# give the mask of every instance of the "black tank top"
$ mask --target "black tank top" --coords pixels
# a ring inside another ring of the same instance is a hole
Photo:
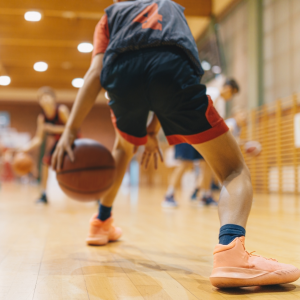
[[[107,15],[110,38],[109,44],[105,53],[103,61],[103,68],[101,76],[101,82],[105,88],[106,78],[108,70],[119,54],[123,53],[127,51],[137,50],[149,47],[170,46],[179,47],[186,53],[187,57],[192,63],[197,74],[202,76],[204,72],[201,66],[197,46],[190,30],[183,12],[185,8],[170,0],[137,0],[133,2],[132,1],[116,3],[105,10]]]
[[[59,114],[59,106],[61,105],[57,105],[56,108],[54,116],[51,118],[47,117],[47,116],[44,111],[42,113],[44,117],[45,121],[45,123],[56,125],[65,125],[65,123],[60,119]],[[59,138],[60,140],[61,134],[54,134],[48,133],[48,135],[53,136],[58,142]]]

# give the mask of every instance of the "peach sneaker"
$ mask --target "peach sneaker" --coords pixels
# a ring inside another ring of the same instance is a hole
[[[104,221],[102,221],[97,218],[97,214],[95,214],[90,221],[90,229],[89,234],[86,240],[87,244],[90,245],[105,245],[110,241],[114,241],[118,240],[121,236],[122,232],[121,228],[115,227],[113,224],[113,218],[111,217]]]
[[[268,259],[258,255],[255,255],[246,251],[244,245],[245,237],[239,237],[234,240],[228,245],[223,245],[219,244],[215,247],[214,254],[214,265],[210,280],[213,286],[220,288],[254,286],[271,285],[289,283],[297,280],[300,276],[300,270],[292,265],[280,263],[274,259]]]

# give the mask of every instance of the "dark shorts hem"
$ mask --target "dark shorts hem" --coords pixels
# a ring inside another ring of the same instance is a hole
[[[191,135],[172,135],[166,136],[166,137],[168,141],[169,145],[175,145],[183,143],[194,144],[198,144],[210,141],[222,135],[228,131],[229,129],[223,119],[221,119],[214,127],[210,129],[200,133]]]
[[[147,136],[143,137],[135,137],[128,134],[119,130],[115,125],[115,128],[122,137],[128,142],[136,146],[141,146],[146,144],[147,142]]]
[[[141,137],[136,137],[120,130],[117,126],[116,118],[112,110],[111,111],[111,116],[112,122],[114,127],[121,136],[128,142],[136,146],[141,146],[146,144],[147,142],[147,136]]]

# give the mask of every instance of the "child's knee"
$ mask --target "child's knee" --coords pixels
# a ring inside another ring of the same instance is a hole
[[[237,165],[229,171],[223,179],[223,183],[225,182],[229,182],[237,178],[238,177],[240,177],[241,181],[243,182],[245,186],[249,186],[252,187],[250,171],[249,170],[245,163],[241,162],[242,163]]]

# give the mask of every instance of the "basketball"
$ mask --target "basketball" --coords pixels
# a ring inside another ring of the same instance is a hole
[[[15,173],[19,176],[23,176],[29,174],[32,169],[33,165],[33,161],[30,155],[29,155],[25,153],[21,152],[22,153],[18,153],[14,156],[12,166]]]
[[[246,145],[244,146],[246,154],[250,156],[254,156],[252,157],[259,155],[261,152],[262,148],[260,143],[256,141],[250,141],[244,144]]]
[[[58,171],[56,175],[59,185],[66,195],[67,194],[72,199],[80,201],[93,201],[98,199],[110,188],[114,181],[115,175],[115,162],[109,150],[99,143],[93,140],[87,139],[77,139],[74,143],[73,150],[75,159],[73,163],[67,154],[66,154],[64,158],[62,170]]]

